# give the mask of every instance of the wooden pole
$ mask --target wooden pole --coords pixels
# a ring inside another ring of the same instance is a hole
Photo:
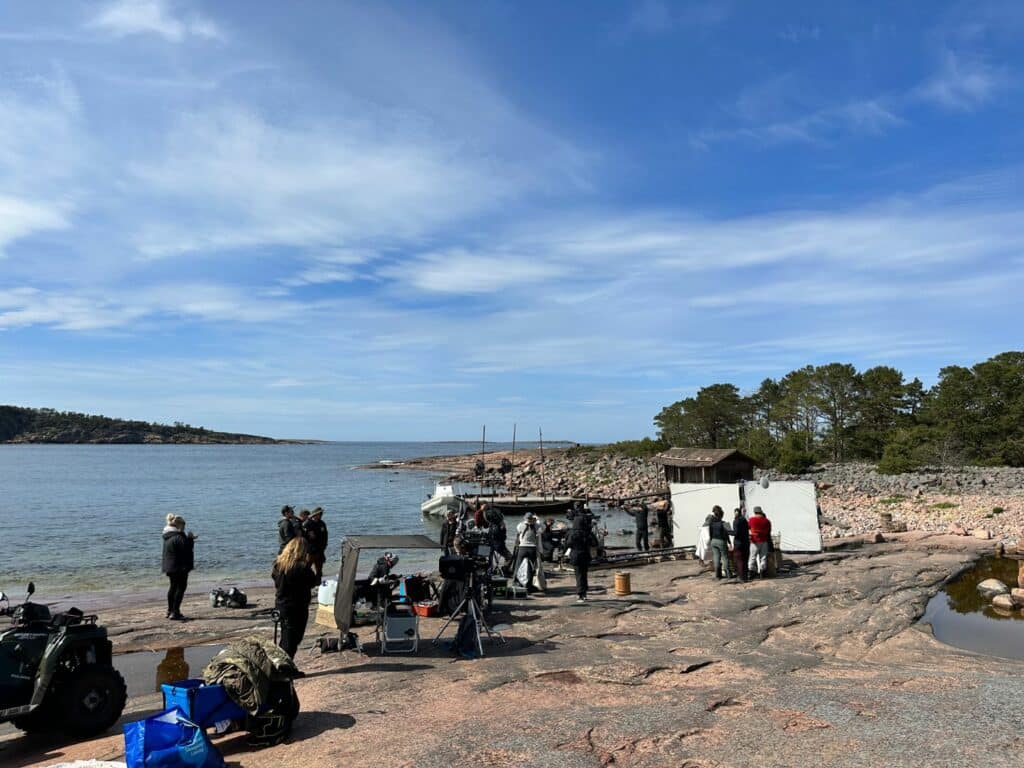
[[[539,436],[540,456],[542,483],[542,495],[546,497],[547,493],[546,482],[545,465],[542,428],[539,428]]]
[[[510,473],[509,490],[512,495],[515,495],[514,481],[515,465],[516,443],[516,432],[517,426],[514,422],[513,428],[512,449],[512,467]]]

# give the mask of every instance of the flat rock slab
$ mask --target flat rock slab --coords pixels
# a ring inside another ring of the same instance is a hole
[[[552,574],[548,596],[504,603],[494,621],[509,624],[505,644],[486,644],[484,659],[459,661],[429,642],[440,622],[424,621],[421,653],[402,657],[300,654],[298,662],[310,675],[296,684],[303,707],[290,742],[270,749],[251,751],[240,734],[215,739],[229,761],[241,766],[393,766],[451,768],[455,766],[607,766],[875,766],[1018,766],[1024,745],[1021,697],[1024,663],[973,655],[938,643],[917,621],[931,595],[990,548],[974,538],[893,534],[888,542],[852,550],[786,559],[780,578],[749,583],[717,582],[697,561],[668,562],[630,570],[635,595],[614,597],[610,571],[592,573],[593,601],[575,604],[570,574]],[[86,744],[64,746],[5,736],[0,741],[0,764],[43,765],[77,757],[117,758],[122,738],[113,734]],[[308,646],[319,629],[311,625]]]

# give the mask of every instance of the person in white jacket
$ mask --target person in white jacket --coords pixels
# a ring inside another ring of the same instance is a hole
[[[528,563],[527,570],[527,579],[523,585],[530,589],[533,585],[533,578],[537,568],[539,537],[540,533],[537,518],[532,512],[528,512],[524,517],[523,521],[517,525],[516,557],[513,572],[514,577],[518,580],[521,565],[524,560]]]

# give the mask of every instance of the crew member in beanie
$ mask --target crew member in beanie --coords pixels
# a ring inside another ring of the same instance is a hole
[[[167,619],[184,620],[180,609],[187,586],[188,574],[194,567],[194,542],[196,537],[193,533],[185,534],[186,521],[183,517],[168,513],[166,520],[167,524],[163,530],[162,570],[169,579]]]
[[[312,568],[318,579],[322,579],[322,571],[325,561],[328,542],[328,529],[322,518],[324,510],[318,505],[312,512],[310,517],[304,526],[304,535],[306,539]]]

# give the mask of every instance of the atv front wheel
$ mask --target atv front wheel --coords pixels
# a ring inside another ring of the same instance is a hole
[[[42,705],[27,715],[21,716],[13,719],[13,724],[21,730],[29,734],[42,733],[55,730],[57,726],[55,719],[52,715],[52,707],[48,706],[48,702],[44,701]]]
[[[89,665],[76,670],[61,686],[58,710],[63,721],[63,728],[77,736],[91,736],[107,730],[121,717],[126,701],[126,684],[121,674],[114,667]]]

